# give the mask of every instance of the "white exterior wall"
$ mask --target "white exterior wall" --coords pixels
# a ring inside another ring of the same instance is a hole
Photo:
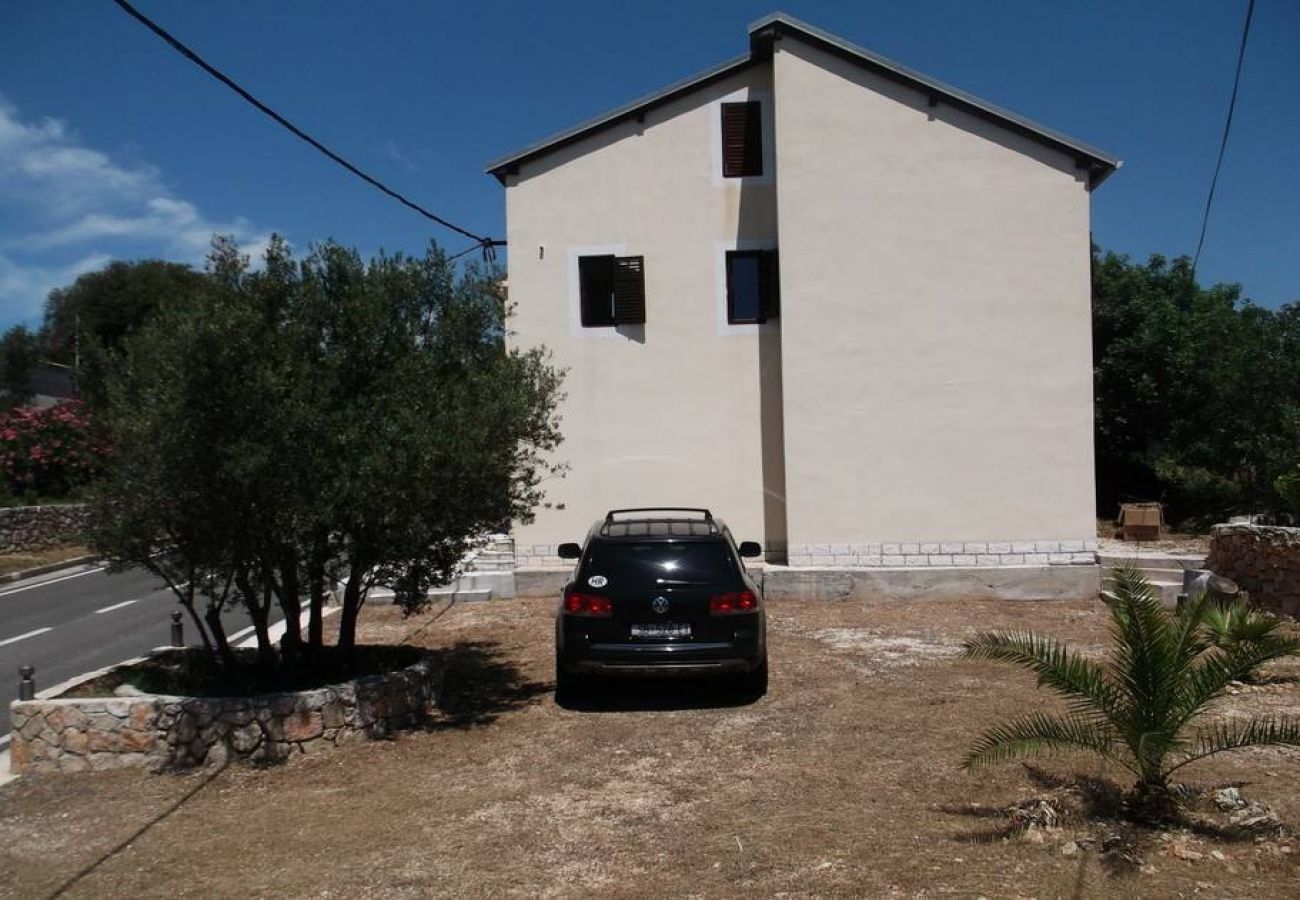
[[[513,341],[525,346],[547,345],[557,365],[567,370],[561,427],[565,439],[557,455],[571,467],[566,477],[546,484],[547,498],[565,509],[538,509],[535,524],[515,527],[516,552],[523,564],[555,563],[556,544],[582,540],[592,522],[609,508],[678,504],[709,507],[727,520],[738,539],[763,539],[763,426],[780,415],[779,396],[764,388],[780,371],[759,346],[773,347],[774,326],[727,326],[722,252],[736,246],[773,246],[776,236],[773,178],[722,180],[718,150],[718,102],[723,99],[764,99],[770,147],[771,67],[756,66],[647,114],[643,123],[627,122],[529,163],[508,180],[509,297],[515,309]],[[645,256],[646,324],[617,329],[580,327],[576,257],[584,252]]]
[[[535,523],[515,528],[516,552],[524,565],[554,564],[557,543],[579,539],[607,508],[677,503],[709,506],[729,521],[738,539],[759,539],[795,564],[822,566],[994,566],[1094,563],[1088,182],[1070,157],[867,72],[794,39],[784,39],[772,60],[533,161],[507,180],[509,283],[516,343],[548,346],[567,373],[559,458],[570,465],[569,475],[547,484],[548,499],[565,509],[540,509]],[[579,323],[576,257],[584,252],[645,256],[647,324],[620,329],[583,329]],[[725,248],[780,246],[781,320],[767,327],[725,325]],[[717,103],[748,94],[766,102],[765,178],[721,179]]]
[[[979,565],[1092,562],[1094,523],[1088,189],[1071,158],[943,104],[930,108],[926,97],[795,40],[782,40],[774,58],[782,295],[782,343],[788,527],[791,563],[869,565]]]

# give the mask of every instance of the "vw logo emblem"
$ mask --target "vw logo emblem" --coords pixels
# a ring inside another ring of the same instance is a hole
[[[651,605],[654,611],[659,614],[663,614],[667,612],[670,605],[669,601],[666,597],[660,596],[654,598]]]

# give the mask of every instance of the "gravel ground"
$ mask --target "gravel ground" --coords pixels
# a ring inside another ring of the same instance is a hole
[[[1115,773],[1084,757],[968,774],[958,768],[962,753],[982,728],[1002,718],[1057,703],[1017,670],[959,660],[959,642],[979,627],[1032,627],[1100,652],[1105,640],[1105,608],[1098,602],[1038,604],[1009,602],[779,603],[769,606],[772,673],[769,695],[751,703],[722,686],[690,682],[620,683],[577,710],[557,706],[553,697],[551,600],[464,604],[404,621],[390,607],[368,610],[362,636],[372,642],[406,641],[446,649],[453,669],[440,721],[428,730],[266,769],[243,767],[170,776],[123,772],[23,779],[0,789],[0,896],[73,896],[695,896],[1278,897],[1300,895],[1300,851],[1285,828],[1245,837],[1207,826],[1163,837],[1123,828],[1103,815]],[[1203,789],[1235,784],[1246,797],[1269,805],[1286,824],[1300,822],[1300,753],[1253,750],[1189,768],[1188,777]],[[1292,667],[1230,697],[1221,715],[1261,709],[1300,714],[1300,669]],[[1044,802],[1065,817],[1037,816]]]

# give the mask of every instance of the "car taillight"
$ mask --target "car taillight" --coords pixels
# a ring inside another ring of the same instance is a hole
[[[758,599],[753,592],[747,590],[739,592],[732,592],[715,595],[710,599],[710,614],[727,614],[749,612],[758,608]]]
[[[576,615],[603,617],[608,617],[612,615],[612,603],[609,598],[599,595],[570,591],[565,594],[564,601],[564,608],[566,613]]]

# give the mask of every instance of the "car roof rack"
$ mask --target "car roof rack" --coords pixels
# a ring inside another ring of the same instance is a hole
[[[713,517],[709,509],[705,508],[683,507],[667,507],[655,507],[629,508],[609,510],[605,518],[606,523],[611,523],[616,515],[638,513],[663,512],[689,512],[701,514],[704,521],[713,522]]]
[[[615,515],[643,514],[639,517],[648,524],[660,524],[682,521],[678,517],[666,515],[647,515],[654,513],[693,513],[698,515],[702,524],[707,527],[707,534],[721,533],[709,509],[704,508],[686,507],[643,507],[609,510],[598,532],[603,536],[610,536],[612,527],[617,525],[626,530],[626,524],[621,522],[615,523]],[[689,532],[696,533],[692,527]]]

